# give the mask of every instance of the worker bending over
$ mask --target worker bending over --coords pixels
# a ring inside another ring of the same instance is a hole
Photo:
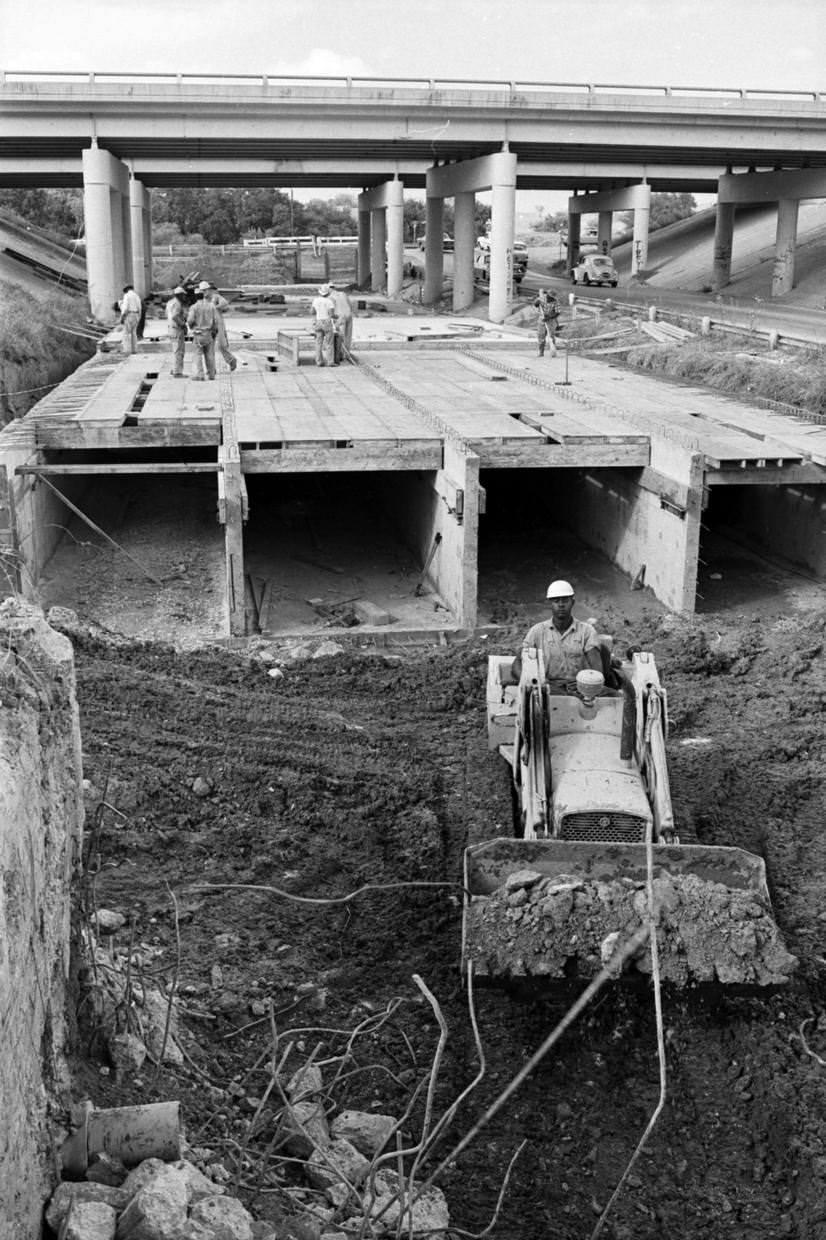
[[[565,580],[555,580],[547,588],[547,597],[550,602],[551,618],[531,627],[522,642],[522,650],[537,648],[542,653],[546,676],[552,694],[577,694],[576,675],[586,667],[603,673],[603,660],[598,637],[592,624],[574,619],[572,614],[575,598],[573,587]],[[522,658],[520,654],[513,662],[513,676],[518,683],[521,673]]]

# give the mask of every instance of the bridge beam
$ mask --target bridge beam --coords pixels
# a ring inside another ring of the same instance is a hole
[[[486,156],[428,169],[426,193],[429,211],[431,202],[487,190],[492,191],[489,311],[489,320],[501,323],[509,312],[513,293],[513,252],[517,163],[515,154],[505,150]],[[431,250],[431,228],[428,214],[425,259],[425,300],[435,301],[441,290],[441,251],[443,230],[440,226]],[[438,294],[435,288],[438,271]],[[435,251],[438,239],[438,257]]]
[[[84,187],[84,209],[87,273],[90,307],[93,315],[102,321],[111,320],[114,302],[120,298],[124,284],[132,281],[131,234],[128,173],[125,165],[108,152],[95,146],[82,151]]]

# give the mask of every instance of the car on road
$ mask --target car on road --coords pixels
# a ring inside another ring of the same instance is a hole
[[[443,236],[443,242],[442,246],[443,252],[453,252],[454,248],[454,239],[445,233]],[[423,234],[418,237],[417,243],[418,249],[424,251],[426,247],[426,235]]]
[[[594,285],[606,284],[616,288],[618,282],[618,273],[612,258],[608,255],[594,253],[581,256],[578,262],[571,271],[571,280],[573,284]]]

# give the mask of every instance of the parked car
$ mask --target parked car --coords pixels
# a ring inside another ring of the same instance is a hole
[[[607,284],[615,288],[618,283],[618,274],[612,258],[598,253],[592,253],[580,257],[578,262],[571,272],[571,279],[573,284],[594,285]]]
[[[443,242],[442,246],[443,252],[453,252],[454,248],[454,239],[445,233],[443,236]],[[419,249],[423,251],[426,247],[426,234],[421,234],[417,240],[417,245]]]

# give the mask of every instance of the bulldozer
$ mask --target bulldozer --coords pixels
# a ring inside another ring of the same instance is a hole
[[[619,981],[649,981],[652,969],[650,939],[639,932],[651,915],[655,921],[660,979],[679,988],[728,985],[743,993],[762,993],[789,982],[798,961],[786,949],[773,917],[764,859],[741,848],[686,842],[675,824],[667,766],[668,700],[652,653],[633,648],[624,660],[613,657],[610,639],[602,639],[603,673],[588,667],[576,677],[576,692],[556,693],[547,682],[540,649],[523,649],[519,684],[513,683],[511,657],[491,656],[486,693],[489,747],[503,756],[510,770],[514,797],[514,834],[467,847],[464,860],[463,971],[472,966],[475,980],[492,983],[586,982],[605,969]]]

